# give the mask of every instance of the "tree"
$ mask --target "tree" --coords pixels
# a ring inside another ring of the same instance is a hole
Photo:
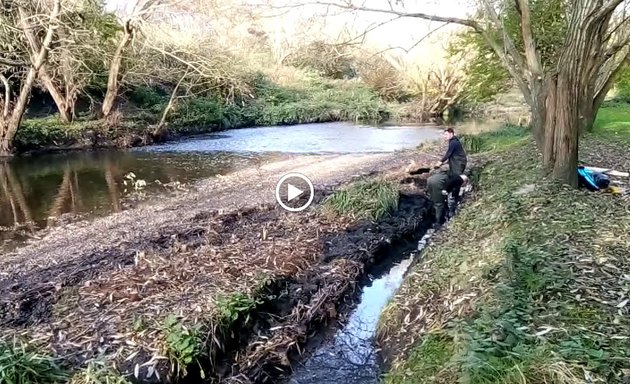
[[[47,63],[40,68],[38,74],[38,82],[46,89],[53,99],[58,109],[61,123],[70,123],[75,117],[75,106],[78,96],[93,79],[98,63],[96,59],[107,55],[106,48],[112,28],[110,17],[103,12],[102,5],[92,0],[80,0],[68,4],[68,9],[60,16],[58,24],[55,30],[55,41],[49,53]],[[26,6],[18,8],[20,25],[31,55],[39,51],[41,44],[37,37],[45,26],[34,18],[28,16]],[[25,3],[32,8],[31,13],[37,13],[37,3]]]
[[[0,81],[5,93],[0,98],[2,109],[0,116],[0,156],[10,156],[12,151],[12,143],[25,111],[32,88],[40,69],[46,64],[56,28],[61,8],[60,0],[54,0],[50,12],[44,20],[46,28],[38,50],[29,54],[28,62],[17,61],[11,58],[1,61],[12,68],[0,68]],[[15,38],[15,31],[11,26],[20,24],[21,17],[29,17],[22,5],[18,4],[7,4],[7,8],[2,10],[3,26],[10,26],[3,31],[3,41],[7,36]],[[13,101],[12,88],[10,78],[19,77],[20,86],[17,98]],[[9,72],[12,76],[7,77],[4,72]],[[14,54],[19,50],[15,46]]]
[[[128,6],[131,10],[129,14],[121,19],[122,33],[118,42],[116,49],[109,65],[109,70],[107,86],[107,90],[103,101],[102,110],[103,117],[109,116],[113,110],[120,86],[120,78],[124,56],[127,49],[131,44],[136,35],[140,30],[143,23],[161,6],[165,5],[167,1],[161,0],[133,0]]]
[[[500,59],[501,63],[518,86],[531,110],[532,126],[538,147],[542,151],[545,168],[555,179],[577,187],[578,140],[581,132],[592,127],[596,113],[622,65],[630,59],[630,17],[626,11],[629,0],[577,0],[565,1],[555,0],[551,2],[543,0],[479,0],[478,12],[475,18],[466,18],[447,17],[403,10],[390,2],[389,10],[355,5],[349,0],[342,2],[316,2],[316,4],[343,8],[355,11],[377,12],[461,25],[472,29],[478,34]],[[553,18],[553,33],[545,33],[541,28],[541,19],[545,14]],[[514,9],[515,23],[510,25],[509,8]],[[511,36],[510,29],[516,25],[518,31],[518,39]]]

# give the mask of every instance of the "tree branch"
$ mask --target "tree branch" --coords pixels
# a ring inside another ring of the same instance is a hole
[[[309,2],[283,6],[277,6],[274,8],[296,8],[311,5],[329,6],[354,11],[360,11],[376,13],[382,13],[396,15],[400,17],[417,18],[427,20],[467,26],[479,31],[483,29],[480,24],[474,20],[451,17],[447,17],[422,13],[397,11],[393,9],[381,9],[362,6],[357,6],[351,3],[344,4],[329,2],[324,2],[316,1],[314,2]]]
[[[619,62],[619,64],[608,73],[608,77],[601,86],[596,92],[594,99],[594,112],[601,105],[615,80],[615,79],[618,74],[622,69],[626,63],[630,61],[630,49],[626,54],[625,58]]]
[[[13,60],[11,59],[0,57],[0,64],[4,65],[17,67],[29,65],[28,64],[27,62]]]
[[[430,31],[424,36],[418,40],[408,48],[405,48],[401,46],[392,47],[386,48],[373,54],[370,58],[377,56],[387,51],[398,49],[400,49],[406,53],[408,53],[422,42],[432,34],[445,27],[449,23],[445,23],[437,27]]]
[[[628,15],[623,18],[614,28],[609,31],[607,35],[603,41],[603,43],[607,43],[619,29],[623,26],[628,26],[628,22],[630,21],[630,15]]]
[[[10,86],[7,78],[1,73],[0,74],[0,80],[2,83],[5,89],[5,93],[4,104],[2,115],[3,119],[5,118],[9,115],[10,101]]]
[[[542,64],[533,36],[531,25],[531,20],[529,4],[529,0],[516,0],[521,18],[521,27],[523,36],[523,40],[525,48],[525,54],[529,68],[536,79],[542,75]]]
[[[602,6],[596,14],[594,19],[598,20],[603,18],[614,11],[624,0],[610,0]]]

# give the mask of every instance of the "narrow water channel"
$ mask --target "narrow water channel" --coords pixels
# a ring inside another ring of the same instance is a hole
[[[382,128],[341,123],[326,123],[279,127],[260,127],[226,131],[127,151],[105,150],[22,156],[0,162],[0,250],[9,248],[29,238],[37,231],[62,220],[105,215],[127,209],[129,201],[145,193],[157,199],[160,194],[173,192],[183,184],[188,186],[201,179],[231,172],[257,164],[287,157],[293,154],[356,153],[388,152],[415,147],[424,141],[438,139],[439,131],[433,127],[395,126]],[[139,193],[125,177],[131,172],[138,179],[147,183]]]
[[[346,324],[335,333],[333,337],[319,346],[316,350],[306,361],[294,368],[293,374],[289,381],[290,384],[378,384],[382,373],[379,365],[378,352],[376,348],[374,339],[380,314],[402,282],[406,272],[413,261],[422,251],[433,233],[430,229],[418,243],[417,250],[405,252],[401,261],[393,265],[379,276],[375,276],[370,283],[363,288],[358,305],[351,313]]]

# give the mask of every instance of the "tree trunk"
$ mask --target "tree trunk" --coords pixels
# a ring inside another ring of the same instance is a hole
[[[29,97],[38,71],[43,66],[47,59],[55,28],[55,22],[60,10],[60,0],[54,0],[53,7],[50,16],[51,21],[48,27],[39,51],[31,57],[31,66],[28,71],[26,77],[22,82],[19,95],[17,100],[10,115],[4,112],[0,117],[0,157],[9,156],[12,154],[12,146],[14,138],[27,106]]]
[[[71,104],[68,99],[71,95],[64,95],[63,92],[58,89],[57,88],[48,74],[45,66],[40,69],[39,77],[47,90],[53,99],[58,109],[60,121],[64,124],[68,124],[73,121],[72,108]]]
[[[72,116],[70,112],[71,108],[68,102],[68,95],[64,95],[62,91],[58,89],[48,72],[46,65],[43,62],[39,67],[38,76],[46,89],[52,97],[58,109],[61,123],[67,124],[72,121]],[[23,8],[19,7],[18,10],[23,32],[28,40],[32,57],[35,58],[42,49],[42,45],[38,40],[34,32],[34,27],[30,24],[28,16]]]
[[[161,118],[159,122],[155,128],[152,134],[153,138],[159,137],[163,134],[163,130],[166,120],[168,114],[175,104],[177,98],[177,94],[182,83],[188,74],[188,70],[180,79],[174,88],[170,97],[167,105],[164,110]]]
[[[8,135],[9,130],[7,126],[7,122],[0,122],[0,157],[8,157],[12,155],[12,139]]]
[[[578,141],[582,103],[574,90],[578,89],[574,85],[573,79],[570,75],[571,71],[567,70],[553,76],[547,83],[544,111],[535,111],[545,117],[542,127],[542,149],[544,168],[555,179],[577,188]]]
[[[128,20],[124,28],[124,34],[119,43],[110,64],[108,79],[107,91],[103,102],[102,109],[103,118],[109,116],[114,107],[116,97],[118,96],[119,84],[119,78],[124,51],[130,43],[132,39],[132,26]]]

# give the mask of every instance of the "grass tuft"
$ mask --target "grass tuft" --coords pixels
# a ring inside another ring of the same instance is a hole
[[[467,153],[472,154],[497,150],[522,141],[531,135],[529,128],[515,125],[507,125],[495,131],[486,132],[478,134],[464,134],[459,137]]]
[[[393,211],[397,208],[399,199],[399,192],[396,186],[391,182],[379,180],[364,180],[352,184],[336,192],[325,200],[323,205],[325,210],[339,216],[349,217],[355,219],[360,219],[377,220]]]
[[[25,343],[15,340],[10,344],[0,344],[0,383],[19,384],[29,384],[33,383],[44,384],[48,384],[65,383],[68,378],[67,372],[58,365],[54,358],[39,353]]]

